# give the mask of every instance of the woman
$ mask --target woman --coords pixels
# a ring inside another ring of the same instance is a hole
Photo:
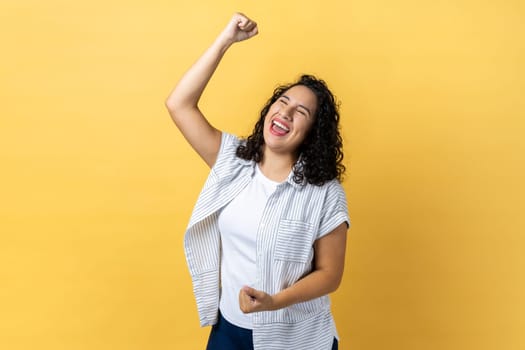
[[[274,349],[321,350],[338,349],[337,335],[327,295],[338,288],[343,272],[347,229],[349,225],[345,195],[339,181],[344,169],[341,139],[338,130],[339,115],[334,98],[323,81],[304,74],[296,83],[277,88],[263,110],[252,135],[244,141],[211,126],[198,108],[198,101],[227,49],[234,43],[251,38],[259,32],[256,23],[242,14],[235,14],[216,40],[181,79],[165,103],[171,116],[185,138],[212,170],[198,199],[185,235],[185,252],[193,283],[201,325],[213,325],[207,349]]]

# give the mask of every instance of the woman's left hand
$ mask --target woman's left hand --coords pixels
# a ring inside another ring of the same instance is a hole
[[[245,286],[240,290],[239,297],[239,304],[240,308],[243,313],[249,313],[261,311],[267,311],[275,309],[274,300],[272,296],[266,293],[247,286]]]

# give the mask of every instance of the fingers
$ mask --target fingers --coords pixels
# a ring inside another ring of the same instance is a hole
[[[243,30],[241,31],[249,32],[253,30],[257,26],[256,22],[255,22],[251,20],[246,17],[239,19],[238,25],[239,29]]]
[[[258,34],[258,28],[256,25],[252,30],[248,32],[249,37],[251,37],[257,34]]]
[[[248,286],[244,286],[239,293],[239,305],[241,310],[245,313],[249,313],[257,311],[260,311],[265,293],[257,290]]]
[[[250,313],[256,311],[257,307],[256,299],[254,298],[246,292],[244,288],[240,290],[239,297],[239,306],[242,312],[245,313]]]
[[[256,34],[257,34],[258,30],[257,27],[257,23],[241,13],[237,13],[236,15],[237,25],[240,30],[249,34],[252,36]]]
[[[247,286],[242,286],[244,287],[240,290],[242,291],[252,298],[256,299],[256,296],[257,290],[254,289],[254,288]]]
[[[273,310],[274,308],[273,300],[272,296],[262,291],[252,288],[248,286],[243,286],[239,293],[239,307],[244,313],[248,313],[269,310]]]

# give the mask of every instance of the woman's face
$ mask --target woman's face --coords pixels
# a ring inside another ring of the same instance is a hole
[[[317,97],[309,88],[303,85],[296,85],[285,91],[270,107],[264,121],[264,129],[263,133],[266,147],[276,153],[291,155],[296,157],[298,149],[305,139],[314,123],[317,107]]]

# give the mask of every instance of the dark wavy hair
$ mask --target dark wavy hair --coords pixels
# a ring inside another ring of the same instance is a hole
[[[297,184],[308,183],[320,186],[326,182],[336,178],[338,181],[342,181],[342,177],[345,171],[345,167],[342,163],[343,158],[342,141],[339,131],[339,105],[334,96],[330,91],[324,81],[311,75],[302,75],[297,81],[290,84],[278,86],[271,97],[266,103],[260,113],[260,117],[255,126],[251,135],[246,138],[245,142],[238,146],[235,154],[240,158],[257,162],[262,161],[264,140],[263,131],[265,118],[272,104],[276,101],[290,88],[297,85],[307,86],[317,96],[317,105],[315,119],[310,131],[298,150],[299,160],[293,167],[293,179]]]

